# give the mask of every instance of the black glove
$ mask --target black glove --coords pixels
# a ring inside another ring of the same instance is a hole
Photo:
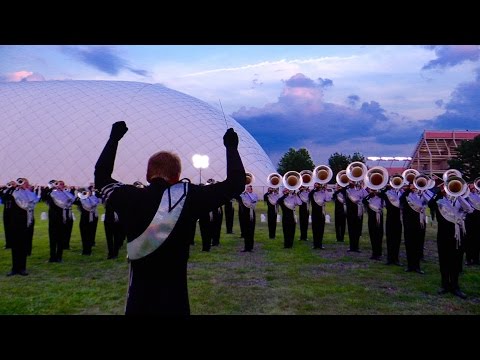
[[[224,144],[226,148],[236,148],[238,147],[238,143],[239,141],[237,133],[232,129],[234,128],[229,128],[226,132],[223,138]]]
[[[119,122],[115,122],[112,126],[112,129],[110,135],[110,139],[117,141],[119,141],[124,135],[128,130],[125,121],[117,121]]]

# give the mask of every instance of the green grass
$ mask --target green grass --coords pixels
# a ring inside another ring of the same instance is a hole
[[[267,211],[262,201],[257,208],[257,223],[254,253],[240,253],[244,242],[239,237],[237,210],[235,214],[234,234],[228,235],[222,230],[221,245],[208,253],[201,252],[201,241],[197,227],[196,245],[192,246],[188,270],[190,303],[192,314],[217,314],[226,315],[259,314],[359,314],[366,315],[423,314],[480,314],[480,267],[465,267],[460,279],[461,288],[468,294],[468,300],[462,300],[450,294],[441,296],[436,294],[440,281],[436,243],[436,224],[428,225],[426,241],[426,262],[421,264],[426,274],[405,273],[403,267],[387,266],[380,262],[369,260],[371,249],[365,220],[360,246],[362,253],[354,255],[346,252],[348,248],[348,234],[345,243],[336,243],[333,222],[326,225],[324,245],[326,250],[313,250],[309,228],[309,242],[300,242],[298,225],[296,232],[294,248],[284,250],[281,224],[277,224],[277,236],[275,240],[268,239],[267,224],[260,222],[260,214]],[[81,244],[78,226],[79,215],[77,211],[71,242],[71,250],[64,251],[64,264],[49,263],[48,222],[40,220],[40,213],[47,210],[43,203],[36,207],[36,221],[32,255],[27,261],[28,276],[5,277],[11,266],[11,250],[3,250],[4,240],[3,224],[0,225],[0,314],[124,314],[128,275],[125,247],[121,249],[117,260],[106,260],[107,252],[103,223],[99,222],[96,243],[91,257],[81,256]],[[401,245],[401,262],[406,263],[404,244]],[[327,211],[333,216],[333,204],[328,204]],[[384,256],[386,251],[384,238]]]

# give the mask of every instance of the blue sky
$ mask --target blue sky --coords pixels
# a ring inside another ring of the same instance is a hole
[[[89,80],[116,80],[158,83],[201,99],[218,108],[220,98],[226,113],[232,116],[254,136],[276,165],[280,157],[290,148],[307,147],[315,164],[324,164],[333,152],[348,154],[358,151],[367,156],[411,156],[415,145],[424,129],[437,129],[480,130],[480,47],[476,45],[430,46],[415,45],[369,46],[246,45],[142,46],[57,46],[0,46],[0,81]]]

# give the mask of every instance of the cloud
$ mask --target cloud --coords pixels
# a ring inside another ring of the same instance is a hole
[[[476,45],[451,45],[447,46],[427,46],[426,49],[434,50],[437,57],[436,59],[430,61],[422,67],[422,71],[423,70],[438,68],[443,68],[452,67],[456,65],[460,64],[466,61],[478,61],[480,58],[480,47]]]
[[[116,52],[113,48],[106,46],[64,46],[60,49],[65,53],[86,64],[110,75],[118,75],[123,70],[127,70],[141,76],[148,76],[148,71],[141,69],[136,69],[130,66],[130,64],[124,59],[116,54]]]
[[[439,129],[467,129],[476,130],[480,128],[479,124],[480,114],[480,76],[477,76],[475,80],[458,85],[451,95],[451,100],[443,105],[445,112],[433,119],[434,126]],[[480,68],[476,70],[480,73]]]
[[[390,145],[411,144],[418,140],[418,136],[429,123],[428,121],[417,122],[395,113],[388,113],[377,101],[363,102],[359,109],[331,103],[324,101],[322,86],[311,79],[302,74],[296,74],[284,82],[285,87],[275,103],[268,103],[262,107],[241,108],[231,115],[253,135],[269,155],[285,153],[290,147],[299,148],[307,144],[312,148],[330,147],[357,139],[375,139],[376,144]],[[354,103],[360,100],[359,96],[353,95],[348,98]]]
[[[353,107],[360,101],[360,97],[358,95],[354,95],[354,94],[347,97],[346,101],[349,106]]]
[[[8,73],[4,75],[0,75],[0,81],[7,82],[33,81],[45,81],[45,78],[41,74],[23,70],[22,71],[18,71],[13,73]]]
[[[323,88],[325,88],[333,86],[333,81],[330,79],[326,79],[318,78],[319,85]]]
[[[435,104],[440,108],[444,105],[444,101],[441,99],[437,100],[436,99]]]

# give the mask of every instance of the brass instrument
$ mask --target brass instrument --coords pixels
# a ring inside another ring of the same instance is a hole
[[[423,174],[416,175],[413,181],[413,184],[418,190],[423,191],[429,189],[431,185],[430,179],[427,175]]]
[[[281,186],[282,178],[282,177],[280,174],[276,173],[270,173],[267,178],[267,182],[268,186],[273,188],[277,188]]]
[[[475,179],[473,183],[476,190],[480,192],[480,177],[479,177]]]
[[[373,190],[379,190],[385,187],[389,181],[388,170],[381,166],[375,166],[370,169],[366,172],[365,179],[365,186]]]
[[[457,197],[462,196],[467,192],[468,186],[466,182],[463,178],[456,176],[449,176],[446,182],[444,187],[446,194],[452,197]]]
[[[87,199],[90,195],[90,191],[86,190],[82,190],[84,191],[79,191],[77,194],[78,197],[82,200],[83,200]]]
[[[302,185],[302,179],[301,174],[295,171],[289,171],[283,175],[283,183],[285,188],[291,191],[294,191],[299,189]]]
[[[361,162],[352,162],[347,166],[346,173],[347,177],[352,181],[357,182],[364,180],[364,178],[367,172],[367,168],[365,164]]]
[[[405,184],[404,181],[404,177],[401,175],[396,174],[398,175],[393,175],[390,179],[389,183],[392,188],[397,189],[397,190],[402,188]]]
[[[17,185],[16,181],[12,180],[13,181],[9,181],[6,185],[7,189],[8,188],[16,187]]]
[[[314,182],[317,182],[321,184],[326,184],[331,180],[333,176],[333,172],[331,168],[329,166],[325,165],[318,165],[313,171]]]
[[[453,169],[448,169],[442,176],[442,180],[443,178],[444,183],[446,183],[449,177],[453,176],[460,177],[461,179],[462,175],[461,172],[459,170]]]
[[[136,181],[132,184],[136,187],[139,188],[143,188],[145,187],[143,183],[140,181]],[[207,182],[208,184],[208,181]]]
[[[313,172],[310,170],[304,170],[300,172],[302,179],[303,186],[305,186],[307,187],[312,185],[313,183]]]
[[[402,175],[406,184],[412,184],[416,176],[420,175],[420,172],[414,169],[405,169],[407,170],[403,171]]]
[[[253,174],[249,172],[245,172],[246,179],[245,184],[246,185],[251,185],[255,182],[255,178]]]
[[[346,170],[341,170],[336,176],[336,180],[337,184],[341,186],[341,187],[345,187],[349,185],[349,179],[346,173]]]

